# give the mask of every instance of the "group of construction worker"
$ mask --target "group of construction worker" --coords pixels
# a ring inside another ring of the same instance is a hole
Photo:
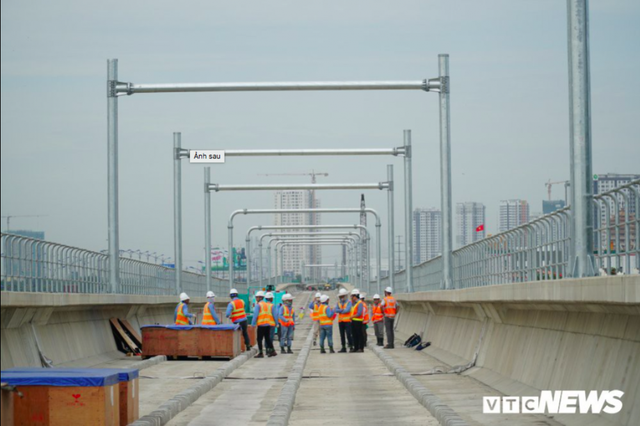
[[[340,337],[342,347],[340,353],[350,352],[355,353],[362,353],[367,342],[367,331],[369,324],[373,324],[377,345],[389,349],[394,349],[394,323],[398,310],[397,302],[393,296],[391,287],[386,287],[383,300],[377,293],[373,297],[373,304],[369,307],[365,301],[365,297],[356,288],[349,293],[344,287],[338,294],[338,301],[333,309],[330,305],[330,296],[317,293],[309,305],[310,315],[313,322],[313,343],[315,347],[319,336],[321,353],[326,353],[325,341],[328,345],[329,353],[334,353],[333,334],[334,319],[338,318]],[[272,357],[277,356],[274,345],[275,329],[279,326],[280,347],[282,354],[293,354],[291,347],[296,323],[292,295],[286,293],[282,298],[282,304],[275,306],[273,292],[258,291],[255,295],[256,302],[253,314],[252,326],[257,327],[257,343],[259,351],[256,358]],[[231,289],[230,294],[231,300],[227,307],[226,316],[232,323],[240,326],[247,351],[251,349],[248,331],[248,323],[244,301],[239,298],[237,289]],[[174,314],[175,325],[190,325],[195,323],[195,315],[189,312],[190,298],[186,293],[182,293]],[[214,308],[215,294],[210,291],[206,294],[207,302],[203,309],[202,325],[222,324]],[[387,345],[384,347],[384,337],[386,329]]]
[[[309,305],[310,314],[313,321],[313,345],[317,345],[318,336],[320,341],[320,353],[326,353],[325,342],[328,343],[329,353],[335,353],[333,345],[333,323],[336,317],[338,318],[340,337],[342,347],[339,353],[346,353],[348,346],[348,351],[354,353],[362,353],[367,342],[367,331],[369,323],[373,324],[378,346],[382,346],[386,349],[394,349],[394,324],[395,318],[398,313],[398,305],[392,294],[392,288],[386,287],[383,300],[377,293],[373,297],[373,303],[370,308],[365,301],[365,297],[356,288],[349,293],[344,287],[338,294],[338,301],[334,308],[330,307],[330,296],[317,293]],[[384,333],[386,329],[388,345],[384,346]]]
[[[282,354],[293,354],[291,348],[295,327],[295,320],[292,295],[288,294],[283,295],[281,305],[277,306],[273,303],[274,297],[272,292],[257,291],[252,326],[257,327],[257,342],[259,351],[255,358],[264,358],[263,348],[266,349],[266,356],[272,357],[277,355],[273,342],[275,334],[276,325],[280,326],[280,344]],[[239,298],[237,289],[231,289],[230,294],[231,300],[228,305],[225,316],[233,323],[240,326],[247,351],[251,349],[250,339],[248,333],[248,323],[244,301]],[[195,315],[189,312],[190,297],[183,292],[180,296],[180,302],[174,311],[174,323],[178,325],[191,325],[195,323]],[[206,296],[208,300],[203,309],[202,325],[213,325],[222,324],[215,310],[215,294],[209,290]]]

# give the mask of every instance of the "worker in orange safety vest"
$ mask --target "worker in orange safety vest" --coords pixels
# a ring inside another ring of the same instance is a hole
[[[384,316],[382,307],[381,302],[381,297],[376,293],[373,297],[373,305],[371,306],[372,316],[372,320],[374,328],[374,333],[376,337],[377,341],[377,346],[384,346]]]
[[[321,293],[316,293],[313,301],[309,305],[310,315],[313,322],[313,326],[312,330],[313,334],[313,345],[316,346],[318,337],[319,336],[320,328],[318,316],[318,311],[320,304]]]
[[[195,315],[188,312],[188,307],[190,300],[189,296],[185,293],[181,293],[180,298],[180,302],[176,308],[174,314],[174,321],[175,325],[189,325],[193,324],[192,318],[195,321]]]
[[[390,286],[385,289],[385,296],[381,304],[382,304],[384,319],[384,325],[386,330],[387,338],[387,345],[383,348],[388,349],[394,349],[394,325],[395,319],[399,311],[397,303],[395,299],[392,295],[393,290]]]
[[[215,304],[214,306],[215,299],[215,295],[211,290],[206,295],[208,300],[204,307],[203,312],[202,325],[211,325],[209,326],[220,324],[221,322],[215,310]]]

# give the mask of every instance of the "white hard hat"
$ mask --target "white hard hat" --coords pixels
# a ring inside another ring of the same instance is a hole
[[[322,296],[320,292],[319,292],[315,294],[315,298],[320,298]]]
[[[267,292],[265,296],[266,299],[273,299],[274,297],[273,293],[271,292]]]
[[[183,292],[183,293],[180,294],[180,300],[183,302],[187,300],[190,300],[190,298],[187,294]]]
[[[360,299],[364,300],[365,299],[365,295],[364,294],[360,294],[359,297]]]
[[[209,298],[214,298],[215,296],[215,295],[212,291],[208,291],[210,292],[207,292],[206,297]]]
[[[283,294],[282,300],[285,301],[289,300],[293,300],[293,296],[289,294],[285,294],[284,296]]]
[[[321,302],[323,303],[328,301],[329,300],[329,296],[327,295],[322,295],[320,299]]]
[[[353,289],[351,293],[351,295],[359,295],[360,293],[358,289]]]
[[[391,293],[393,292],[391,287],[388,287],[384,290],[386,291],[384,292]]]
[[[258,291],[255,293],[255,297],[264,297],[265,295],[266,294],[262,291]]]
[[[339,296],[343,296],[348,294],[348,291],[346,289],[342,288],[339,291]]]
[[[380,296],[378,294],[374,294],[373,298],[374,300],[376,299],[380,299]]]
[[[234,294],[238,294],[238,291],[235,289],[231,289],[230,291],[230,295]]]

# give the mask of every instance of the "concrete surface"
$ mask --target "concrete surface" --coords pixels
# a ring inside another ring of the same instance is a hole
[[[564,424],[584,426],[590,424],[633,426],[640,424],[640,284],[640,277],[624,276],[501,285],[469,289],[397,295],[401,308],[397,324],[397,338],[402,342],[413,333],[418,333],[433,345],[422,352],[446,366],[463,365],[476,359],[476,367],[465,374],[488,386],[499,394],[518,396],[538,396],[541,390],[605,390],[618,389],[624,392],[622,412],[615,414],[555,415],[554,419]]]

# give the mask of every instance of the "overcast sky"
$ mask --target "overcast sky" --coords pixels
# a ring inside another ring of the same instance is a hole
[[[450,53],[453,179],[453,202],[478,201],[487,205],[487,233],[496,233],[499,200],[522,197],[531,203],[531,211],[539,211],[546,194],[545,181],[569,179],[568,100],[566,2],[558,0],[450,1],[248,2],[208,1],[1,1],[1,215],[47,215],[39,218],[14,218],[11,227],[44,230],[48,240],[96,250],[107,248],[106,59],[119,58],[119,80],[140,83],[346,80],[412,80],[437,77],[437,54]],[[172,132],[181,131],[185,148],[233,149],[282,148],[388,148],[402,145],[402,129],[412,129],[414,150],[414,207],[440,207],[437,94],[407,91],[403,92],[333,92],[154,94],[120,98],[120,247],[173,255],[172,167]],[[590,1],[594,173],[640,173],[640,3],[636,0]],[[267,173],[329,172],[321,183],[377,182],[386,180],[385,164],[394,163],[397,179],[402,177],[402,158],[317,158],[229,159],[225,165],[213,165],[212,180],[218,183],[307,183],[308,177],[263,177]],[[203,166],[183,163],[185,263],[192,265],[203,257]],[[272,208],[274,196],[266,191],[213,194],[213,245],[226,245],[226,225],[230,212],[239,208]],[[318,192],[324,207],[358,207],[360,193],[353,191]],[[236,219],[236,241],[243,241],[247,226],[272,223],[272,217],[249,216]],[[386,213],[386,192],[367,191],[367,205]],[[404,235],[402,185],[397,185],[396,232]],[[356,223],[356,215],[324,215],[322,223]],[[554,199],[565,196],[561,185],[553,188]],[[325,250],[327,262],[333,262],[337,252]]]

